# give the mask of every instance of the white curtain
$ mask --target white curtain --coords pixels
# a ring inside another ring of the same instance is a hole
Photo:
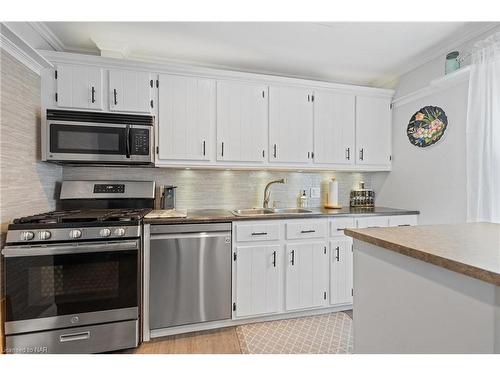
[[[500,223],[500,33],[496,33],[487,39],[477,44],[472,55],[472,62],[470,76],[466,132],[467,190],[467,222],[483,221]]]

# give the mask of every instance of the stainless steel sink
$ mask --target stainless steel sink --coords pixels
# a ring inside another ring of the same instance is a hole
[[[249,209],[241,209],[230,211],[236,216],[256,216],[273,214],[273,210],[271,209],[257,208],[251,208]]]
[[[273,208],[273,213],[278,214],[299,214],[312,213],[312,210],[307,209],[303,208],[275,208],[274,210]]]
[[[312,211],[307,209],[301,208],[273,208],[275,209],[267,208],[251,208],[249,209],[241,209],[230,211],[236,216],[266,216],[273,215],[296,214],[303,214],[312,213]]]

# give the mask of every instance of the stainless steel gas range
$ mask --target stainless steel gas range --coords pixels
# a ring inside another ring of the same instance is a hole
[[[137,346],[139,338],[140,262],[142,218],[154,205],[154,182],[138,181],[63,181],[57,211],[17,219],[9,226],[3,254],[6,307],[5,331],[6,337],[6,352],[11,353],[96,353],[128,348]]]

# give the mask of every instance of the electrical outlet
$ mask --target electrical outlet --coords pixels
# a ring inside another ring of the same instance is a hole
[[[310,188],[310,197],[313,198],[319,198],[320,196],[320,188],[318,187],[314,187]]]

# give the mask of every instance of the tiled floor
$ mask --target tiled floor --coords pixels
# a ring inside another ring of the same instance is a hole
[[[347,313],[339,312],[308,317],[251,324],[239,326],[236,329],[242,353],[247,354],[345,354],[353,352],[352,319]]]

